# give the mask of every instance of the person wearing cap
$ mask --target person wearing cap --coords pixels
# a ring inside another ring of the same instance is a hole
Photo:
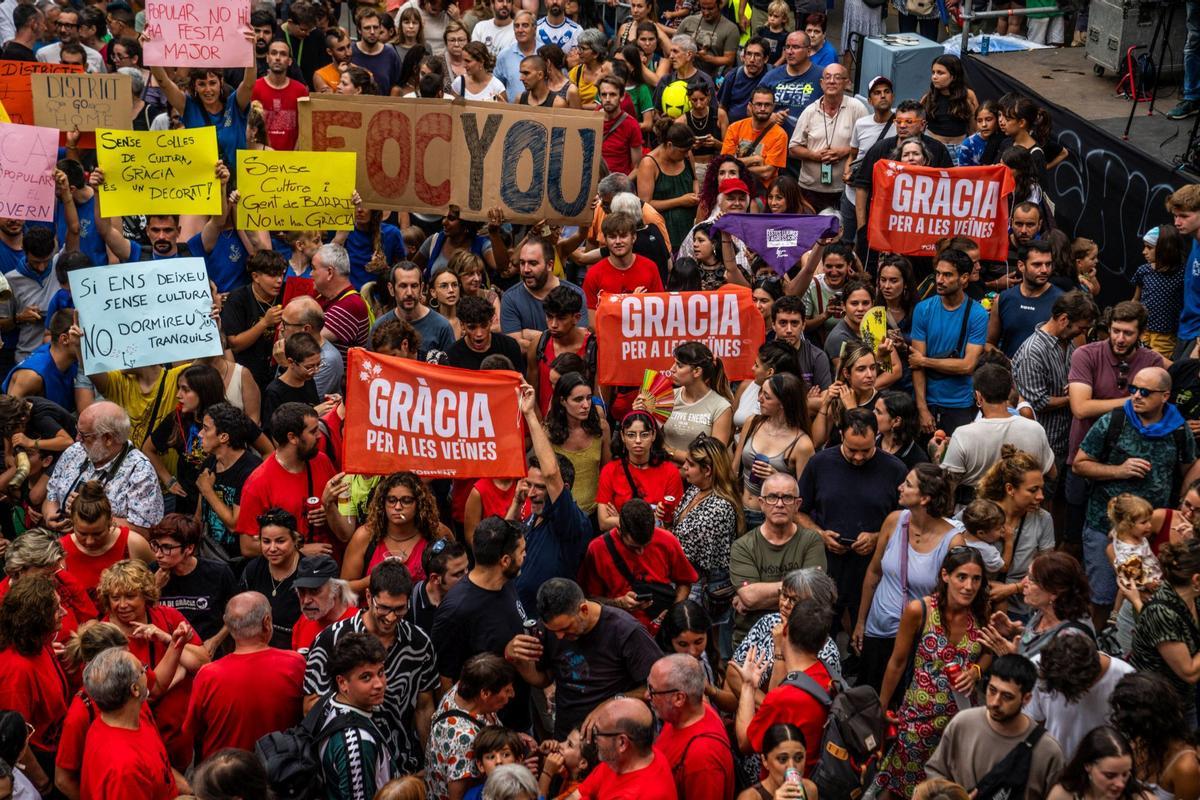
[[[882,137],[888,135],[892,127],[893,117],[894,85],[889,77],[877,76],[868,83],[867,99],[874,113],[859,118],[855,123],[850,142],[850,157],[844,162],[843,181],[845,188],[841,206],[843,240],[850,244],[854,244],[857,228],[855,211],[856,193],[850,181],[861,165],[863,155]]]
[[[320,555],[302,557],[292,585],[299,599],[301,615],[293,626],[291,648],[301,654],[305,654],[319,633],[335,622],[352,617],[358,612],[358,597],[350,588],[348,582],[340,579],[338,565],[329,555]]]
[[[749,188],[745,182],[739,178],[730,178],[720,182],[718,186],[719,193],[716,206],[708,218],[690,231],[681,243],[678,254],[679,258],[695,258],[693,239],[697,227],[707,226],[723,215],[733,213],[745,213],[749,206]],[[745,243],[737,237],[727,232],[721,232],[718,257],[724,260],[730,252],[739,269],[726,269],[726,282],[750,287],[750,283],[748,277],[751,273],[750,261],[751,255]]]
[[[727,128],[722,147],[722,154],[735,155],[762,183],[764,189],[769,187],[780,170],[786,166],[788,141],[787,132],[775,121],[775,92],[770,86],[759,85],[752,91],[748,105],[749,117],[730,124]]]
[[[253,751],[257,740],[268,733],[287,729],[299,723],[302,713],[305,660],[298,653],[270,647],[273,628],[270,602],[262,593],[252,591],[234,595],[225,608],[224,623],[234,642],[233,653],[203,666],[195,675],[184,729],[195,740],[201,760],[222,749],[231,747]]]
[[[838,62],[824,67],[821,79],[823,94],[819,100],[809,105],[801,112],[790,140],[789,155],[800,161],[799,182],[804,196],[816,211],[838,206],[844,189],[844,171],[851,152],[851,140],[856,121],[868,115],[866,106],[846,92],[850,78],[848,70]]]

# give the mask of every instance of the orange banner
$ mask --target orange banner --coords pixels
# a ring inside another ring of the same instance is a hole
[[[698,341],[708,346],[723,364],[729,380],[751,379],[758,349],[765,339],[765,323],[752,298],[751,289],[739,286],[727,286],[718,290],[676,293],[647,293],[601,296],[595,319],[598,342],[597,360],[600,383],[608,385],[640,385],[646,369],[664,370],[674,363],[673,349],[684,342]]]
[[[1008,255],[1008,197],[1015,187],[1010,170],[1004,165],[946,168],[921,167],[888,160],[879,160],[874,167],[868,238],[870,248],[879,251],[918,256],[934,256],[937,241],[948,237],[965,236],[979,242],[982,260],[1005,261]]]
[[[344,470],[349,473],[381,475],[408,469],[424,477],[522,477],[526,474],[523,418],[519,406],[520,375],[509,371],[477,371],[427,364],[409,359],[384,356],[353,347],[349,352],[346,399]]]

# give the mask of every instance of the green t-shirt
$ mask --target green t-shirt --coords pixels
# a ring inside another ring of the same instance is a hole
[[[627,89],[627,93],[634,105],[639,119],[637,120],[640,125],[640,119],[645,112],[653,108],[653,99],[650,89],[644,84],[637,84],[637,85]]]
[[[790,571],[810,567],[827,568],[827,560],[824,542],[818,532],[800,527],[794,536],[783,545],[771,545],[762,535],[759,528],[755,528],[733,542],[730,554],[730,578],[736,588],[744,584],[780,582]],[[735,614],[733,646],[737,646],[758,619],[778,608]]]

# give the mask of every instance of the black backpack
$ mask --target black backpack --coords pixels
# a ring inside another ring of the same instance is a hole
[[[354,727],[368,727],[373,737],[382,744],[385,738],[370,719],[360,714],[346,713],[338,715],[325,724],[331,697],[320,700],[306,715],[300,724],[284,731],[277,731],[265,735],[256,742],[255,753],[264,766],[269,784],[275,796],[281,800],[314,800],[325,797],[324,776],[321,770],[320,747],[327,739],[344,730]]]
[[[822,733],[820,757],[811,778],[821,797],[855,800],[864,794],[863,786],[870,777],[876,762],[877,753],[884,740],[884,718],[878,693],[869,686],[846,687],[836,683],[833,697],[812,678],[803,672],[790,673],[780,685],[792,686],[808,694],[829,712]]]
[[[1041,723],[1037,723],[1023,741],[1010,751],[979,781],[972,794],[976,800],[1007,800],[1011,798],[1023,797],[1027,788],[1034,750],[1046,730]]]

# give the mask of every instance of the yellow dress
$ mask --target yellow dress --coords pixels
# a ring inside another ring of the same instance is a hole
[[[558,445],[552,445],[554,451],[568,459],[574,467],[575,473],[572,494],[579,508],[586,514],[590,514],[595,510],[601,459],[601,446],[600,437],[595,437],[585,449],[578,451],[568,450]]]

